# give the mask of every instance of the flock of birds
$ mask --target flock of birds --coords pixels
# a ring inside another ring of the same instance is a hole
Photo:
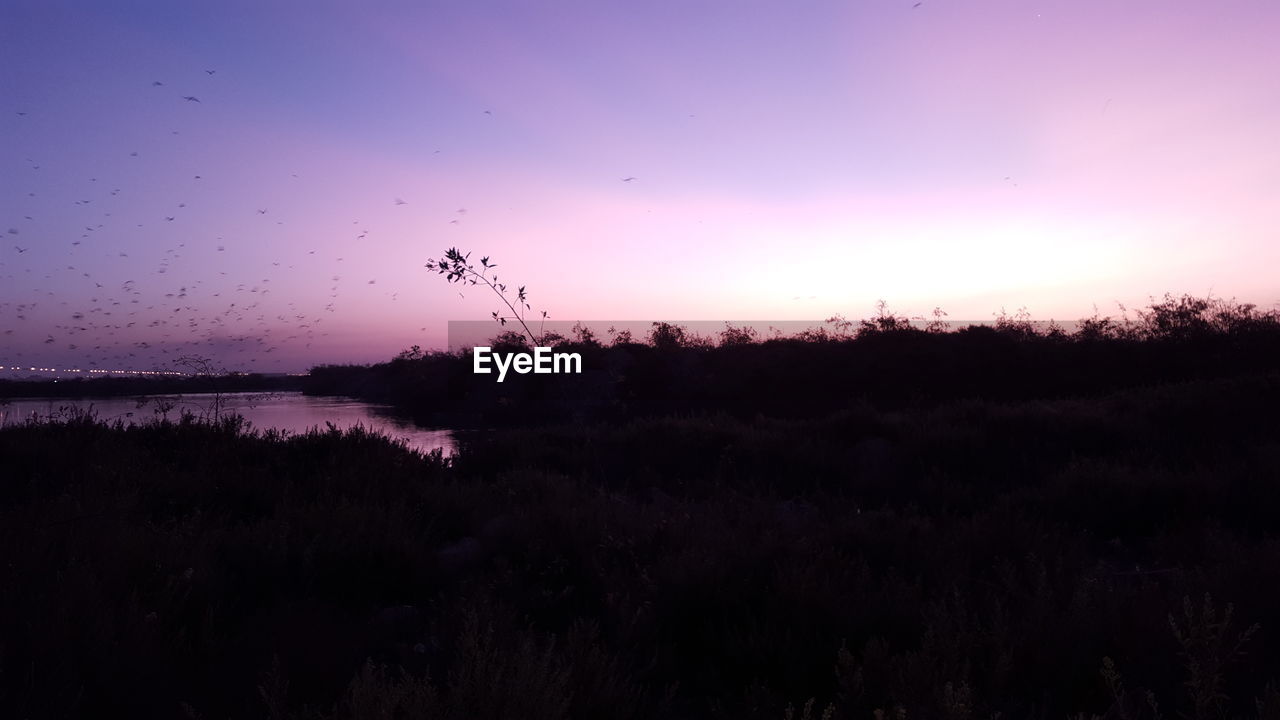
[[[338,311],[343,292],[342,256],[332,258],[333,270],[324,274],[328,290],[323,307],[296,299],[267,302],[273,287],[297,267],[285,257],[257,267],[250,258],[222,264],[217,278],[206,283],[211,255],[231,252],[222,236],[208,244],[180,223],[186,202],[157,213],[173,242],[161,252],[128,240],[146,222],[129,223],[120,216],[139,210],[138,198],[146,202],[153,187],[110,188],[93,176],[80,188],[61,186],[56,191],[69,193],[67,213],[81,224],[69,235],[48,230],[50,223],[26,213],[6,230],[12,242],[8,258],[0,252],[0,288],[26,285],[32,295],[18,297],[0,290],[0,368],[57,365],[82,372],[106,369],[169,370],[179,358],[193,355],[216,358],[231,369],[271,372],[289,369],[281,351],[305,352],[324,332],[325,319]],[[266,207],[252,207],[252,217],[284,226]],[[312,261],[317,249],[291,249],[283,242],[280,250]],[[28,177],[38,177],[42,164],[27,157]],[[459,207],[447,223],[457,226],[468,211]],[[197,94],[178,95],[182,103],[204,104]],[[195,167],[184,175],[197,183],[205,178]],[[362,245],[371,231],[362,229],[351,238]],[[256,241],[270,244],[266,226]],[[384,294],[395,302],[400,293],[391,289]],[[153,80],[151,88],[167,88],[165,81]],[[408,201],[396,196],[392,206],[406,206]],[[178,273],[191,273],[186,280],[169,280]],[[639,179],[630,175],[620,180],[630,185]],[[15,114],[25,122],[29,113],[22,109]],[[363,284],[375,287],[378,278],[368,278]],[[204,72],[211,80],[218,71],[208,68]],[[26,195],[37,198],[34,186]],[[127,157],[140,158],[135,149]],[[306,269],[318,269],[314,261]]]
[[[170,370],[177,358],[194,355],[217,358],[230,369],[265,371],[299,369],[313,343],[326,336],[344,297],[344,256],[332,257],[326,267],[316,248],[298,248],[269,234],[271,224],[285,225],[289,212],[278,215],[260,204],[245,208],[246,215],[262,223],[252,231],[252,253],[220,236],[208,238],[183,223],[187,201],[148,213],[144,208],[190,177],[192,191],[207,186],[206,171],[191,164],[162,188],[136,184],[133,168],[119,173],[118,188],[93,175],[80,187],[64,179],[56,185],[41,181],[43,164],[28,156],[25,171],[11,172],[8,184],[18,188],[27,176],[32,182],[10,207],[18,213],[7,227],[8,248],[0,249],[0,368],[57,365],[86,372],[94,369]],[[152,102],[173,102],[206,108],[202,95],[215,99],[223,79],[216,69],[204,69],[203,85],[167,96],[170,85],[159,79],[150,81]],[[153,217],[170,242],[166,248],[134,240],[143,226],[154,239],[157,228],[144,221]],[[297,293],[298,279],[306,277],[309,289],[327,288],[322,305]],[[349,236],[361,255],[371,232],[357,219],[359,231]],[[16,110],[18,124],[34,122],[28,107]],[[446,223],[458,226],[468,211],[458,207]],[[290,284],[289,298],[271,297],[273,288]],[[264,247],[280,253],[265,266],[261,258]],[[395,302],[401,294],[392,287],[380,295]],[[127,149],[128,163],[141,159],[139,150]],[[617,180],[629,186],[641,180],[630,174]],[[389,201],[394,208],[411,204],[402,196]],[[65,197],[36,201],[37,191]],[[377,278],[367,278],[364,287],[377,286]],[[483,109],[482,116],[494,119],[494,111]],[[179,129],[168,129],[171,136],[183,135]],[[198,206],[203,197],[187,198]]]
[[[204,293],[205,304],[198,306],[193,302],[205,281],[168,283],[164,281],[173,264],[188,253],[186,242],[176,242],[157,257],[147,275],[104,284],[97,271],[106,257],[129,259],[128,246],[110,223],[123,189],[114,188],[104,194],[97,190],[98,177],[87,179],[95,188],[77,192],[72,204],[92,213],[93,218],[74,239],[64,239],[66,264],[43,271],[29,263],[0,262],[1,277],[12,283],[35,272],[40,297],[19,302],[0,300],[0,326],[5,342],[0,345],[0,362],[12,368],[35,363],[46,366],[54,349],[64,360],[60,369],[171,369],[173,362],[184,355],[249,355],[242,364],[257,365],[261,355],[276,352],[283,342],[312,338],[321,319],[301,312],[267,314],[262,300],[269,292],[270,277],[235,285],[228,298],[221,291]],[[12,340],[16,329],[35,319],[47,321],[39,333],[44,335],[42,353],[25,352]],[[35,217],[26,214],[18,224],[34,228],[45,248],[44,258],[57,255],[59,240],[43,230]],[[286,324],[294,331],[273,343],[272,334]],[[72,307],[66,297],[81,296],[88,294],[84,307]],[[12,251],[21,259],[32,247],[15,244]],[[24,233],[20,227],[9,227],[7,234],[16,238]],[[201,103],[195,94],[180,96],[187,103]],[[177,213],[159,216],[168,224],[178,220]],[[30,171],[40,171],[41,165],[28,158]],[[162,88],[166,83],[156,79],[150,86]],[[139,158],[137,150],[129,152],[129,158]],[[212,77],[217,70],[204,71]],[[177,203],[178,211],[188,205]]]

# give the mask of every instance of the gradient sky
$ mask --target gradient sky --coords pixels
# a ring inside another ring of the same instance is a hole
[[[511,281],[529,285],[533,307],[559,319],[793,320],[869,316],[879,298],[903,314],[925,314],[939,305],[954,318],[982,320],[1025,306],[1036,319],[1072,320],[1167,293],[1220,294],[1272,308],[1280,296],[1280,6],[1272,0],[923,0],[618,2],[592,1],[349,3],[5,2],[0,5],[0,250],[0,365],[168,368],[179,353],[211,355],[232,369],[296,372],[316,363],[381,361],[412,344],[444,347],[448,320],[485,319],[496,304],[475,290],[464,297],[421,266],[451,245],[493,256]]]

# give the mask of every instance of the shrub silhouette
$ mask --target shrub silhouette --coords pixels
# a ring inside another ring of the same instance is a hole
[[[88,416],[0,428],[0,551],[6,559],[0,595],[0,703],[15,716],[174,716],[323,718],[416,712],[438,717],[783,717],[789,704],[813,717],[950,717],[1175,716],[1254,716],[1272,707],[1280,650],[1245,628],[1280,603],[1280,563],[1271,530],[1280,502],[1274,488],[1280,376],[1272,369],[1053,399],[963,399],[885,410],[866,402],[815,418],[702,413],[460,434],[457,457],[424,456],[362,431],[321,430],[293,437],[251,432],[233,422],[159,421],[139,427],[108,426]],[[1235,602],[1231,613],[1213,603],[1183,603],[1207,594]],[[1112,680],[1099,673],[1101,658],[1112,658]],[[876,341],[926,337],[926,333],[889,334]],[[1018,343],[990,328],[986,341]]]
[[[893,321],[827,323],[818,339],[774,338],[711,344],[665,327],[663,347],[576,333],[559,344],[581,350],[594,375],[548,382],[476,383],[465,354],[410,351],[376,367],[319,367],[308,380],[314,390],[354,392],[473,421],[485,430],[457,433],[457,456],[423,455],[363,430],[319,430],[295,436],[253,431],[233,416],[211,424],[187,417],[125,428],[82,414],[0,428],[0,707],[14,717],[387,717],[702,718],[866,717],[1274,717],[1280,648],[1249,623],[1280,607],[1280,550],[1275,541],[1280,390],[1277,316],[1246,306],[1167,299],[1135,316],[1056,334],[1034,325],[976,326],[941,332]],[[524,346],[530,335],[512,330],[504,342]]]
[[[694,336],[686,327],[668,322],[653,322],[643,344],[611,328],[612,341],[604,344],[579,322],[571,338],[545,335],[542,342],[583,354],[583,377],[527,376],[512,379],[496,394],[491,377],[470,374],[468,356],[441,354],[418,358],[416,372],[393,362],[364,368],[315,367],[307,381],[309,392],[346,394],[398,405],[409,412],[453,425],[473,417],[484,423],[564,421],[569,419],[615,421],[637,416],[689,412],[727,412],[739,416],[816,417],[867,402],[882,409],[936,405],[966,398],[1021,400],[1087,396],[1131,386],[1229,376],[1273,368],[1280,351],[1280,324],[1275,313],[1220,300],[1199,300],[1185,296],[1156,302],[1133,319],[1095,316],[1081,320],[1073,330],[1033,322],[1026,311],[999,315],[993,323],[946,329],[940,309],[931,320],[910,320],[879,303],[875,317],[854,322],[838,315],[793,337],[759,337],[752,328],[726,326],[716,340]],[[508,331],[493,340],[493,344],[510,350],[527,349],[528,334]]]

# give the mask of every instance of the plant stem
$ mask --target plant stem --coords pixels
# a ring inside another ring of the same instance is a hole
[[[512,318],[518,320],[524,329],[532,344],[537,345],[538,340],[526,324],[522,315],[514,308],[506,297],[504,292],[500,291],[484,274],[478,273],[474,270],[472,266],[467,265],[467,272],[474,276],[479,278],[499,296],[511,311],[513,314]]]

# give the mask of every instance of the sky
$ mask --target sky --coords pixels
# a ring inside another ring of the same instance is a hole
[[[1280,4],[1270,0],[1078,0],[610,1],[331,3],[2,1],[0,7],[0,311],[0,365],[171,370],[180,355],[202,355],[233,371],[296,372],[320,363],[379,362],[410,346],[445,347],[449,321],[483,320],[501,305],[475,288],[462,293],[422,266],[451,246],[492,258],[503,282],[528,286],[532,310],[560,320],[799,320],[871,316],[879,299],[903,315],[925,315],[939,306],[953,319],[988,320],[1002,309],[1066,321],[1133,308],[1166,293],[1212,294],[1272,308],[1280,298],[1280,108]]]

